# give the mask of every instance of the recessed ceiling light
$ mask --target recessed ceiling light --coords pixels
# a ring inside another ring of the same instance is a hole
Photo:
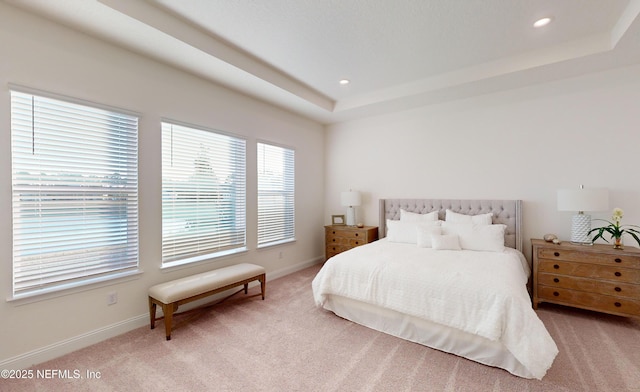
[[[343,79],[338,82],[342,85],[346,85],[350,83],[350,80],[346,79]]]
[[[535,22],[534,22],[533,26],[537,28],[545,26],[549,24],[552,20],[552,18],[550,17],[546,17],[540,19]]]

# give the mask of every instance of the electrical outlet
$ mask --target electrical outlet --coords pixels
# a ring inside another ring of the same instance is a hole
[[[117,303],[117,292],[112,292],[107,294],[107,305],[113,305]]]

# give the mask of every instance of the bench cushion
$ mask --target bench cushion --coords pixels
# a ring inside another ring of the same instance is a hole
[[[149,296],[166,304],[171,303],[200,294],[260,275],[265,273],[264,267],[248,263],[243,263],[209,271],[163,283],[152,286],[149,290]]]

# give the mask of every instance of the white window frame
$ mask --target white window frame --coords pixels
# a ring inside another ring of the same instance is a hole
[[[295,241],[295,149],[260,140],[257,144],[257,227],[257,248],[262,248]]]
[[[163,120],[161,125],[162,131],[162,269],[211,259],[241,252],[247,251],[246,232],[246,139],[231,134],[170,120]]]
[[[139,273],[138,194],[138,114],[76,99],[14,86],[10,86],[11,94],[12,213],[13,259],[11,300],[18,300],[77,288]]]

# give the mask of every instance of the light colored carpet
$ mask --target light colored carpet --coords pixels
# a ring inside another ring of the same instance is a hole
[[[520,379],[503,370],[490,367],[377,332],[350,322],[315,307],[311,291],[311,281],[320,267],[315,266],[267,283],[267,297],[264,302],[259,297],[246,298],[241,294],[217,306],[177,317],[171,341],[165,341],[162,320],[154,330],[144,327],[37,366],[32,370],[45,369],[79,370],[83,376],[89,371],[100,371],[100,379],[74,379],[68,380],[37,379],[18,381],[0,380],[1,391],[320,391],[640,391],[640,321],[554,306],[542,306],[538,313],[558,345],[560,353],[543,381]],[[259,292],[254,287],[250,294]]]

